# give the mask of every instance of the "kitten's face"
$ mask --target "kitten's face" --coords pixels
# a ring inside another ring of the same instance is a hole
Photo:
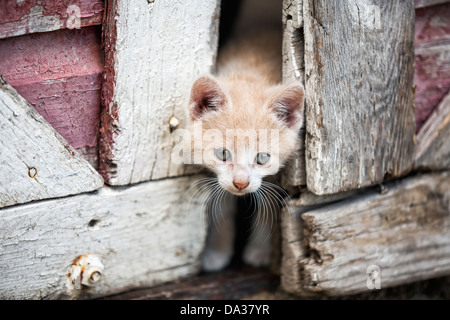
[[[194,84],[192,88],[189,109],[193,124],[194,154],[202,154],[202,164],[214,172],[217,176],[219,184],[226,190],[236,195],[242,195],[256,191],[261,185],[263,177],[276,174],[286,161],[294,152],[298,144],[298,132],[303,122],[303,100],[304,92],[301,84],[268,88],[248,87],[245,83],[233,82],[220,84],[214,79],[210,77],[201,77]]]

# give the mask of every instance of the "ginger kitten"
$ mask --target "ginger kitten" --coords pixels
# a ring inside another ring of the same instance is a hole
[[[253,33],[230,42],[219,54],[216,76],[203,76],[197,79],[192,86],[189,104],[189,114],[192,121],[190,129],[194,140],[194,154],[202,155],[202,164],[216,174],[218,180],[208,183],[217,185],[211,196],[223,195],[223,190],[238,196],[253,194],[254,201],[281,201],[280,197],[271,185],[263,181],[264,177],[276,174],[296,149],[299,142],[298,134],[303,122],[304,89],[301,83],[281,84],[281,41],[279,33],[265,32],[259,34]],[[228,265],[233,253],[235,205],[232,200],[228,200],[219,207],[216,203],[212,208],[223,216],[218,226],[211,226],[202,260],[205,271],[220,270]],[[244,262],[256,266],[268,265],[270,258],[270,227],[267,217],[270,204],[256,204],[260,212],[255,212],[255,219],[261,222],[255,236],[251,238],[244,251]],[[196,147],[195,141],[203,141],[201,147]],[[194,130],[194,125],[201,126],[201,130]],[[257,135],[250,137],[253,132]]]

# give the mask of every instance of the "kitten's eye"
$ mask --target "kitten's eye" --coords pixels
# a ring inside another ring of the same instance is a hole
[[[256,156],[255,161],[258,165],[262,165],[266,164],[269,160],[270,158],[270,154],[266,153],[258,153]]]
[[[226,149],[215,149],[215,154],[218,159],[225,162],[226,161],[230,159],[231,155],[230,151]]]

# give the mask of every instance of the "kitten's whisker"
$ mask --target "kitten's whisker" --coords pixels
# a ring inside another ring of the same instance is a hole
[[[276,196],[280,201],[280,205],[281,203],[283,208],[284,206],[289,215],[290,213],[289,205],[285,199],[287,196],[288,200],[292,200],[291,199],[289,195],[285,190],[278,186],[274,184],[267,182],[263,181],[263,185],[270,190],[271,190],[272,194]],[[279,192],[277,191],[281,191],[281,195]],[[277,189],[272,189],[275,187]],[[284,194],[284,198],[283,196]]]
[[[217,197],[218,199],[217,195],[224,191],[223,190],[218,183],[216,186],[215,184],[214,190],[210,196],[212,208],[211,206],[211,215],[213,223],[217,230],[221,230],[218,228],[218,224],[216,215]]]
[[[276,219],[278,211],[281,207],[279,202],[279,198],[275,197],[275,196],[271,191],[271,190],[266,187],[262,186],[262,190],[266,191],[266,196],[271,205],[273,209],[272,213],[270,217],[270,226],[269,233],[266,237],[272,234],[273,232],[273,227],[275,221],[276,223]],[[277,211],[277,207],[278,205],[278,209]]]
[[[214,183],[217,183],[217,178],[203,178],[194,182],[190,187],[184,194],[183,197],[185,197],[189,195],[189,191],[193,189],[193,188],[197,188],[193,194],[189,196],[189,200],[187,205],[186,208],[187,208],[186,213],[187,211],[186,218],[186,223],[190,222],[192,210],[191,209],[191,204],[194,199],[196,199],[198,193],[199,197],[199,198],[205,194],[210,189]],[[205,205],[204,199],[200,199],[200,203],[201,203],[203,208],[202,211],[204,211]],[[204,184],[198,187],[200,183],[204,183]],[[202,222],[203,224],[203,220],[202,218]]]

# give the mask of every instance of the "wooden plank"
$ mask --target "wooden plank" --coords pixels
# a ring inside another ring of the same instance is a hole
[[[313,209],[301,206],[290,218],[283,214],[282,237],[283,235],[282,285],[287,291],[300,295],[323,294],[333,296],[367,292],[367,268],[373,265],[378,266],[381,272],[381,289],[398,285],[450,274],[450,171],[425,175],[413,176],[387,185],[388,192],[382,194],[372,191],[360,197]]]
[[[0,207],[37,200],[64,196],[96,190],[104,184],[100,175],[84,160],[77,155],[72,149],[65,139],[60,136],[9,84],[0,75],[0,177]]]
[[[104,6],[104,2],[100,0],[79,0],[75,1],[69,0],[58,1],[50,0],[29,0],[25,1],[9,0],[2,0],[2,9],[0,12],[0,39],[5,38],[19,36],[32,33],[53,31],[67,28],[72,29],[95,25],[100,25],[102,21]]]
[[[279,284],[279,278],[264,269],[258,269],[248,266],[238,269],[230,269],[217,273],[209,273],[149,288],[137,288],[131,291],[105,297],[101,300],[231,300],[244,299],[252,295],[265,291],[271,292],[275,291]]]
[[[417,140],[415,162],[415,169],[440,170],[450,169],[450,91],[432,114],[419,132],[416,139]]]
[[[0,72],[8,82],[12,86],[78,151],[93,150],[97,147],[100,122],[100,95],[103,67],[100,31],[97,27],[88,27],[81,30],[62,30],[49,33],[36,34],[7,39],[0,41]]]
[[[81,195],[0,209],[0,297],[4,299],[32,299],[93,298],[125,291],[139,286],[150,286],[188,276],[199,271],[200,266],[198,257],[202,250],[206,233],[206,224],[201,203],[193,198],[188,206],[185,193],[196,177],[184,177],[176,179],[169,179],[139,184],[125,188],[115,188],[103,187],[96,193]],[[73,262],[79,255],[90,254],[99,257],[104,266],[101,279],[96,285],[90,288],[79,286],[68,286],[68,273]]]
[[[307,188],[318,195],[334,193],[376,184],[382,182],[385,176],[399,177],[411,170],[413,163],[415,129],[413,95],[413,72],[414,6],[412,1],[392,2],[377,1],[363,2],[348,0],[336,5],[327,1],[304,0],[303,11],[305,42],[306,156]]]
[[[215,60],[219,14],[219,1],[195,2],[186,0],[173,2],[157,1],[142,1],[129,5],[127,1],[108,0],[106,4],[104,32],[105,62],[106,66],[103,85],[103,103],[105,107],[102,117],[100,148],[100,170],[108,183],[114,185],[120,185],[180,175],[184,173],[184,166],[171,163],[170,155],[173,146],[169,121],[173,116],[179,120],[179,127],[185,126],[185,116],[186,104],[193,81],[200,75],[211,71]]]
[[[414,0],[415,6],[415,8],[421,8],[426,7],[433,6],[450,2],[449,0]]]
[[[303,27],[303,8],[301,0],[283,0],[282,20],[283,22],[283,38],[282,51],[283,59],[282,68],[283,82],[288,83],[296,80],[305,84],[304,40]],[[306,185],[305,149],[305,125],[300,131],[300,143],[295,155],[286,165],[282,173],[282,184],[284,187]]]

